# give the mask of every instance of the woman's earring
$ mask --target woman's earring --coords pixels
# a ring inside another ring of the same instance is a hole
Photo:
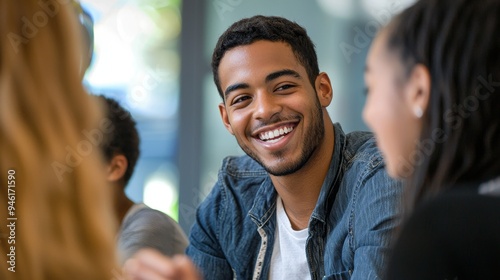
[[[414,108],[414,113],[417,118],[421,118],[423,115],[423,111],[421,107],[419,106],[418,106]]]

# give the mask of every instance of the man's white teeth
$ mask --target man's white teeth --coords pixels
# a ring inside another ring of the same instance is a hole
[[[289,133],[293,130],[293,127],[285,127],[283,128],[273,130],[275,131],[271,131],[265,132],[260,134],[259,137],[262,140],[271,140],[274,138],[279,137],[285,135]]]

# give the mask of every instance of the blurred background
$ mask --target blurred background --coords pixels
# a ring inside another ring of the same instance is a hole
[[[137,122],[141,140],[141,155],[127,190],[129,197],[136,202],[144,201],[149,206],[169,214],[188,232],[194,220],[196,207],[208,193],[217,179],[217,171],[224,156],[243,154],[232,135],[227,132],[221,122],[217,106],[221,101],[213,82],[210,64],[212,51],[218,38],[226,28],[239,19],[259,14],[282,16],[294,21],[306,28],[315,45],[318,54],[320,70],[328,73],[334,87],[334,100],[328,109],[334,122],[340,122],[346,132],[357,130],[367,130],[361,118],[361,111],[364,104],[364,61],[370,44],[378,29],[389,21],[391,17],[415,1],[412,0],[170,0],[81,0],[82,5],[94,20],[94,54],[92,63],[86,74],[84,83],[91,92],[112,97],[129,110]]]

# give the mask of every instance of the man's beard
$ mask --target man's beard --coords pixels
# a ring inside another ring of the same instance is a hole
[[[292,174],[301,169],[310,159],[323,139],[325,131],[324,126],[324,121],[322,115],[322,109],[318,100],[316,110],[314,110],[312,117],[312,126],[309,130],[305,132],[305,138],[301,147],[302,151],[300,156],[297,160],[287,163],[283,151],[278,151],[271,154],[275,157],[279,158],[279,161],[283,163],[275,167],[268,166],[247,146],[239,144],[245,153],[257,162],[270,174],[274,176],[283,176]]]

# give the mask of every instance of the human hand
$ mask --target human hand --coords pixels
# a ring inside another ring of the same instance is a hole
[[[177,255],[171,258],[164,255],[153,249],[142,249],[136,253],[133,257],[125,262],[123,269],[127,279],[136,280],[201,280],[202,278],[192,261],[186,255]]]

